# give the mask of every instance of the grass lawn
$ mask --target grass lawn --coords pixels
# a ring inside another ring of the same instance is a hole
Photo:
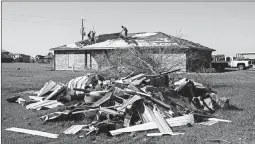
[[[82,124],[84,121],[79,121],[55,122],[43,124],[39,117],[50,112],[50,110],[39,111],[27,110],[19,104],[9,103],[4,99],[17,95],[17,93],[28,90],[39,90],[47,81],[51,80],[64,83],[75,77],[80,76],[85,74],[85,72],[59,71],[51,71],[49,65],[43,64],[4,63],[2,63],[2,81],[1,88],[2,92],[1,96],[2,104],[2,114],[1,118],[2,126],[2,144],[40,144],[38,143],[50,144],[97,143],[123,143],[127,144],[138,143],[142,143],[146,144],[151,143],[157,143],[178,144],[182,143],[189,144],[218,143],[209,140],[216,139],[221,139],[232,143],[255,144],[255,71],[234,71],[222,73],[200,74],[200,76],[193,74],[188,74],[187,77],[193,78],[211,84],[212,88],[218,92],[218,95],[231,98],[230,102],[232,106],[228,109],[217,112],[217,117],[230,120],[233,122],[231,123],[218,123],[211,126],[194,125],[193,127],[186,127],[174,128],[174,131],[181,132],[185,132],[185,135],[175,136],[147,137],[146,132],[142,133],[135,133],[134,135],[126,134],[114,137],[108,137],[102,134],[97,136],[90,136],[82,138],[78,138],[78,135],[68,135],[60,134],[61,132],[73,124]],[[58,139],[51,139],[43,137],[17,133],[16,132],[6,131],[5,129],[11,127],[16,127],[42,131],[53,133],[59,133],[60,135]],[[17,70],[17,68],[21,68],[21,70]]]

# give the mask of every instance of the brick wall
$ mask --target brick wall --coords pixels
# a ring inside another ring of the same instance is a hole
[[[162,62],[162,69],[170,70],[181,69],[181,71],[186,72],[186,54],[182,53],[184,54],[153,54],[157,60],[163,61]]]
[[[98,52],[88,51],[66,51],[63,50],[59,51],[55,51],[55,70],[73,70],[73,66],[74,66],[74,70],[82,70],[89,69],[91,65],[91,69],[97,70],[98,68],[98,63],[95,58],[95,54]],[[86,57],[87,59],[87,66],[85,65],[86,61]],[[87,54],[87,58],[86,56]]]
[[[73,70],[73,64],[74,66],[74,70],[84,70],[85,68],[85,54],[56,54],[55,57],[55,70]]]

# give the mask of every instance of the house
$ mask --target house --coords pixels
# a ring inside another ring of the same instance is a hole
[[[14,61],[17,62],[22,62],[29,63],[30,61],[30,56],[28,55],[18,53],[14,53],[13,56]]]
[[[171,51],[164,53],[154,53],[155,57],[159,55],[164,57],[163,63],[166,65],[174,65],[174,63],[179,63],[177,68],[180,68],[184,71],[195,71],[199,68],[206,68],[210,67],[211,57],[212,51],[216,51],[215,50],[187,40],[171,36],[161,32],[144,32],[140,33],[131,33],[127,36],[133,39],[127,40],[120,37],[119,33],[104,34],[96,37],[96,43],[90,45],[88,40],[81,41],[67,45],[65,45],[49,49],[54,51],[54,70],[73,70],[98,69],[103,67],[105,63],[100,62],[97,56],[104,55],[111,55],[111,52],[121,49],[136,48],[143,50],[150,49],[156,50],[159,49],[166,49]]]
[[[47,55],[43,58],[43,63],[50,63],[52,60],[53,56]]]
[[[13,62],[14,59],[12,57],[13,54],[5,50],[2,50],[1,53],[1,62]]]
[[[36,55],[36,57],[35,58],[38,63],[50,63],[51,62],[53,58],[53,54],[51,53],[47,54],[49,55],[44,56],[40,55]]]
[[[34,57],[30,57],[30,63],[35,63],[36,62],[36,58]]]
[[[45,56],[40,55],[36,55],[36,57],[35,58],[38,63],[43,63],[43,60]]]

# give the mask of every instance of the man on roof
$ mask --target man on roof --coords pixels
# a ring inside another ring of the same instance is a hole
[[[122,31],[120,32],[124,37],[128,37],[127,36],[128,31],[126,27],[122,26],[121,25]],[[124,35],[122,34],[124,31]]]
[[[91,35],[92,31],[90,31],[87,36],[88,36],[89,42],[91,45]]]
[[[94,31],[90,31],[87,36],[88,36],[88,38],[90,42],[90,44],[94,44],[95,42],[95,36],[96,32]]]
[[[94,31],[92,31],[91,40],[91,41],[94,45],[96,38],[95,40],[95,36],[96,32]]]

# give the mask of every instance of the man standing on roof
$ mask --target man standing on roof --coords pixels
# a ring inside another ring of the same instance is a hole
[[[92,31],[91,40],[91,41],[94,45],[95,41],[95,36],[96,32],[94,31]]]
[[[87,36],[88,36],[89,42],[91,44],[92,44],[91,39],[91,35],[92,31],[90,31]]]
[[[127,35],[128,31],[126,27],[122,26],[121,27],[122,29],[121,34],[124,30],[124,36],[127,37]]]

